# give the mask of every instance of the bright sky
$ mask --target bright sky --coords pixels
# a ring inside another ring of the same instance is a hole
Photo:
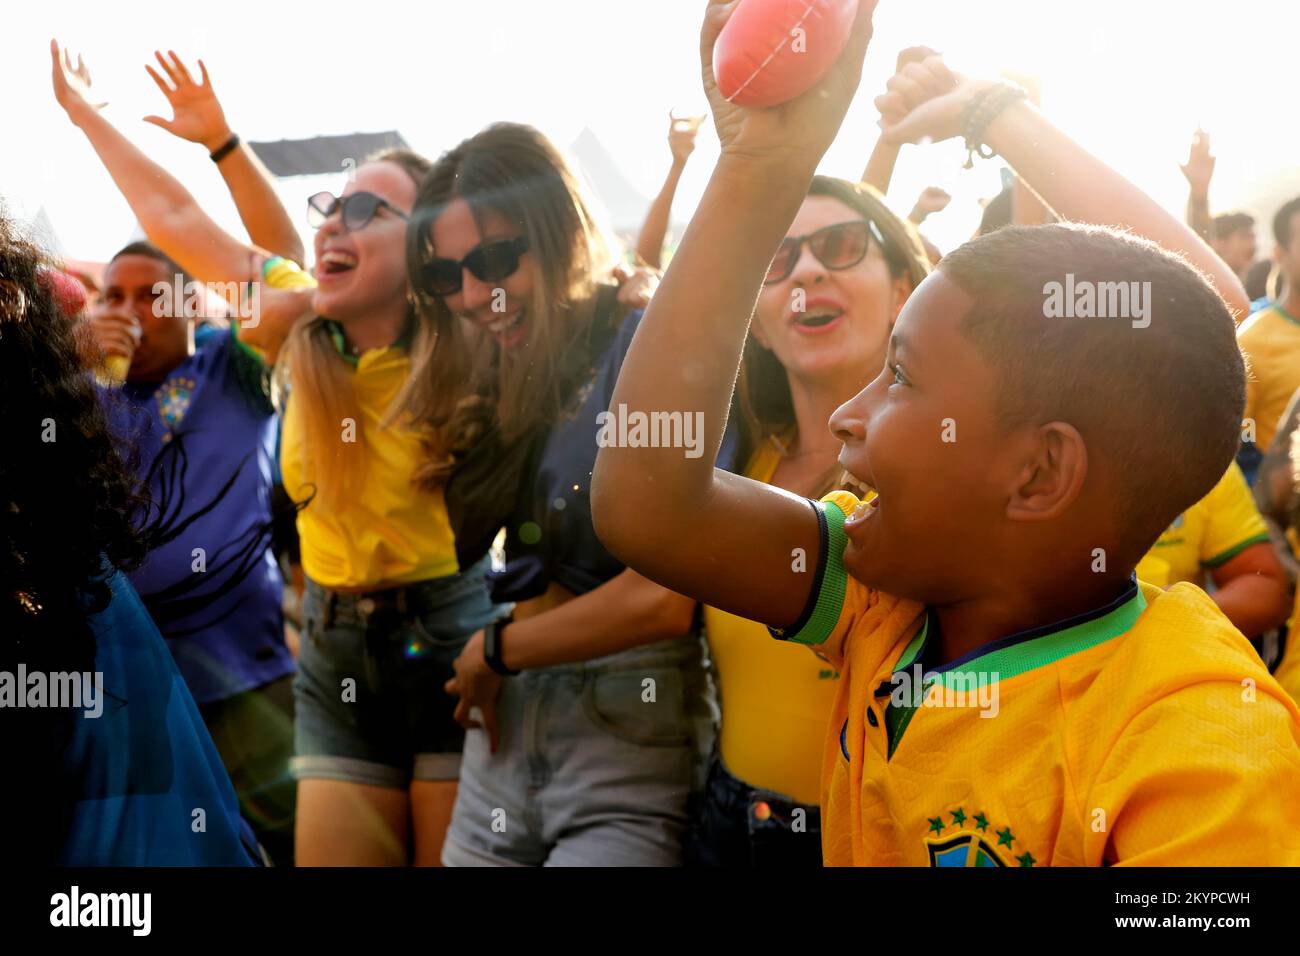
[[[532,122],[566,149],[585,125],[595,132],[632,183],[647,197],[655,194],[668,165],[667,110],[703,111],[697,55],[701,0],[463,0],[284,3],[226,0],[220,5],[153,0],[125,5],[93,0],[14,4],[6,10],[5,55],[0,61],[7,141],[0,153],[0,192],[14,217],[30,218],[43,206],[69,256],[103,260],[131,237],[134,219],[82,136],[68,123],[51,95],[47,46],[52,36],[85,57],[110,118],[150,155],[179,177],[222,224],[239,233],[235,210],[203,150],[140,121],[148,113],[168,114],[168,106],[143,69],[155,47],[173,48],[189,63],[203,56],[232,126],[247,140],[264,140],[398,128],[414,147],[432,156],[494,120]],[[881,0],[861,91],[822,171],[857,178],[877,134],[872,98],[882,90],[900,48],[921,43],[941,50],[957,69],[990,73],[1010,67],[1042,76],[1045,111],[1071,134],[1181,216],[1187,188],[1178,168],[1198,123],[1209,131],[1218,161],[1210,199],[1216,212],[1243,205],[1262,219],[1261,253],[1272,248],[1266,225],[1278,203],[1300,191],[1300,126],[1294,115],[1300,8],[1293,0],[1093,0],[1084,3],[1035,0]],[[923,186],[938,185],[955,195],[951,207],[927,223],[927,233],[945,250],[970,236],[979,217],[977,201],[999,190],[997,160],[963,171],[964,150],[952,143],[906,148],[888,198],[904,215]],[[679,191],[674,217],[687,220],[717,155],[716,139],[706,124]],[[296,220],[309,187],[289,182],[281,189]]]

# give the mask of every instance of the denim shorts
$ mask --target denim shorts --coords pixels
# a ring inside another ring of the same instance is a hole
[[[698,636],[637,648],[586,663],[531,670],[505,680],[497,704],[499,739],[497,754],[491,754],[484,730],[467,732],[458,796],[443,851],[443,863],[450,866],[678,866],[688,822],[687,805],[711,746],[713,715]]]
[[[686,846],[687,866],[755,868],[802,868],[823,866],[819,807],[799,804],[783,794],[752,787],[729,772],[719,756],[715,755]]]
[[[303,635],[294,687],[296,712],[293,775],[299,779],[327,779],[405,789],[413,779],[438,781],[458,778],[465,731],[452,719],[457,699],[444,692],[443,684],[454,675],[453,664],[471,635],[508,609],[489,600],[484,579],[486,560],[462,573],[406,586],[401,609],[376,612],[365,595],[335,594],[308,580],[303,606]]]

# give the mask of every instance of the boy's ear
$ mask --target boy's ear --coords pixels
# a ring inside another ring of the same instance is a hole
[[[1028,521],[1052,520],[1061,516],[1082,492],[1088,469],[1087,448],[1081,435],[1073,425],[1062,422],[1051,422],[1037,429],[1029,445],[1029,451],[1007,505],[1007,515],[1011,520]]]

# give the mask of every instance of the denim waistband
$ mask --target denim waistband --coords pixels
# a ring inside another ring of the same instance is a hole
[[[701,639],[698,633],[693,632],[685,636],[636,647],[587,661],[526,670],[511,680],[540,681],[556,679],[582,678],[589,675],[657,667],[697,666],[703,673],[703,651]]]
[[[733,775],[727,768],[715,750],[709,771],[707,787],[709,799],[728,812],[739,816],[755,813],[762,822],[769,819],[788,820],[796,807],[804,809],[811,824],[818,824],[820,816],[819,808],[815,805],[803,804],[784,794],[753,787]]]
[[[402,617],[427,614],[481,592],[486,600],[486,584],[484,576],[490,559],[484,558],[473,566],[455,574],[415,582],[392,588],[362,592],[342,592],[329,589],[308,578],[306,582],[307,598],[320,603],[325,619],[325,626],[329,626],[336,620],[365,622],[377,616],[391,615]]]

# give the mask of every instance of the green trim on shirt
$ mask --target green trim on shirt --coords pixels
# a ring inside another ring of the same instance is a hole
[[[359,365],[360,357],[349,351],[343,329],[340,323],[326,319],[324,323],[338,354],[346,361],[355,368]],[[413,329],[414,323],[408,320],[401,334],[391,347],[405,350],[409,348],[414,336]]]
[[[843,555],[847,545],[847,537],[843,529],[845,514],[832,502],[815,502],[825,522],[825,553],[821,569],[821,583],[814,608],[806,624],[796,632],[778,634],[782,639],[808,645],[822,645],[835,630],[842,612],[846,592],[847,576],[843,563]]]
[[[967,675],[973,671],[982,672],[999,680],[1007,680],[1089,649],[1127,632],[1146,609],[1147,603],[1139,586],[1130,599],[1102,617],[1003,647],[963,661],[960,666],[939,673],[946,687],[957,689],[955,675]]]
[[[1216,568],[1224,564],[1248,548],[1256,544],[1269,542],[1271,537],[1266,533],[1262,533],[1250,537],[1218,555],[1201,562],[1205,568]]]
[[[327,331],[339,355],[354,368],[359,365],[359,357],[348,350],[345,336],[341,326],[337,321],[327,319],[324,323]]]
[[[1270,304],[1269,308],[1276,310],[1283,318],[1297,325],[1300,325],[1300,319],[1293,316],[1286,310],[1280,302],[1275,302]]]

